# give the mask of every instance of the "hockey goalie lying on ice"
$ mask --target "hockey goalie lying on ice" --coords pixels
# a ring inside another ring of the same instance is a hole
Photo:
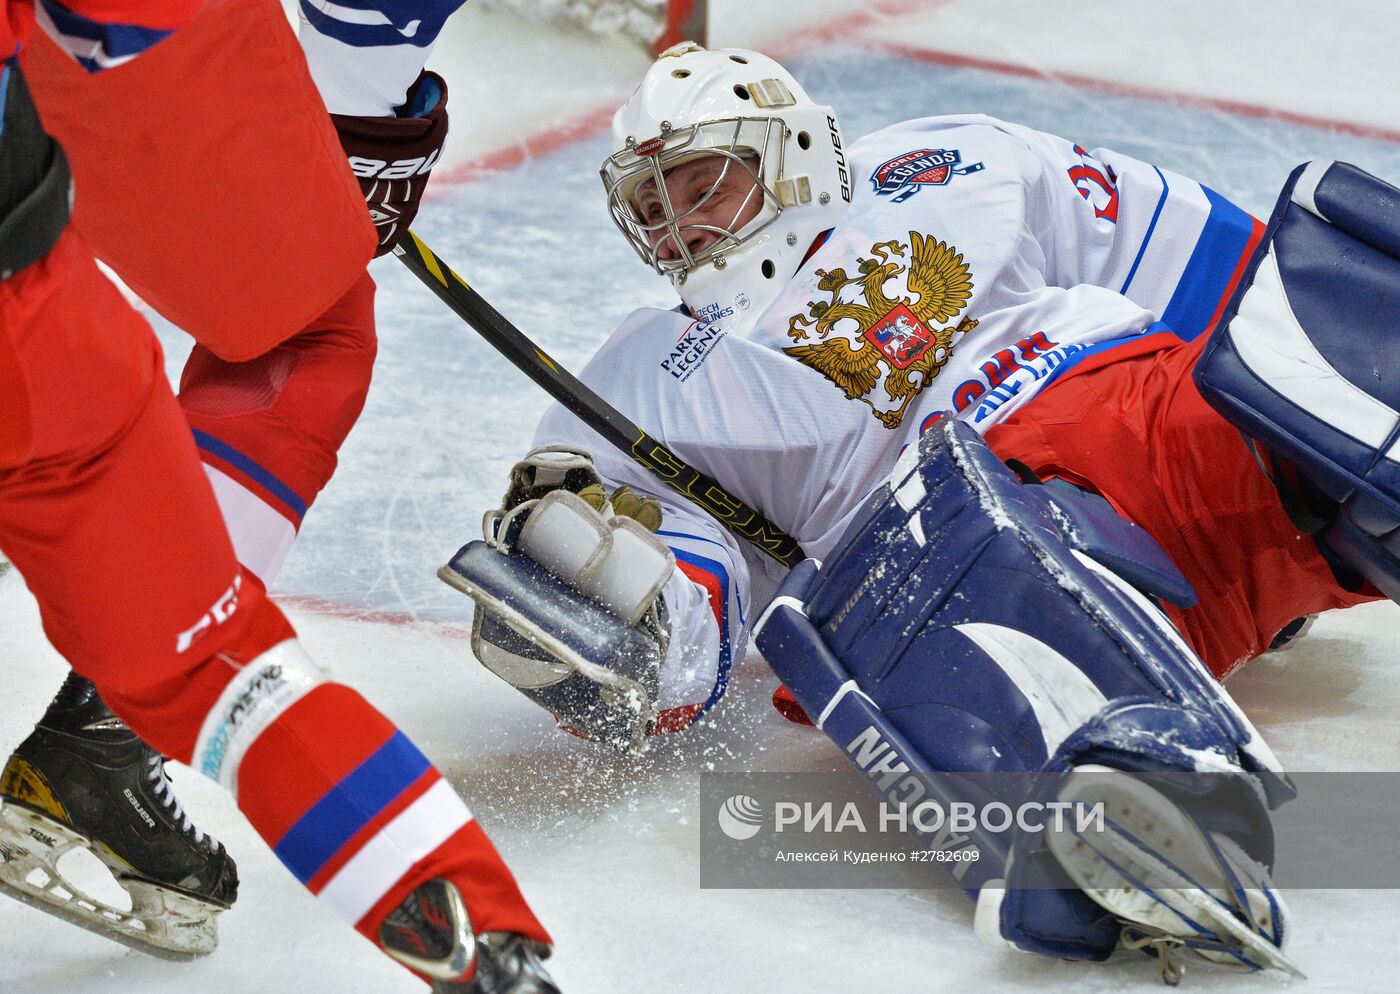
[[[878,736],[884,771],[1225,772],[1252,786],[1244,815],[1181,808],[1145,777],[1052,778],[1052,789],[1124,811],[1091,846],[1068,834],[981,864],[962,883],[976,901],[979,936],[1045,955],[1099,960],[1121,945],[1148,949],[1175,980],[1183,952],[1247,969],[1286,969],[1287,913],[1271,883],[1270,810],[1293,796],[1288,776],[1218,681],[1323,611],[1400,593],[1394,534],[1400,523],[1400,379],[1375,375],[1374,316],[1400,304],[1400,196],[1346,164],[1313,163],[1293,174],[1267,227],[1204,186],[1147,163],[978,115],[905,121],[846,146],[832,109],[815,104],[784,68],[756,52],[679,46],[661,57],[614,120],[614,150],[601,169],[611,215],[642,259],[676,286],[680,308],[636,310],[587,365],[582,378],[628,417],[795,537],[811,559],[786,574],[556,406],[547,413],[482,541],[467,545],[441,574],[478,601],[473,643],[482,662],[581,735],[637,749],[651,733],[679,731],[716,705],[751,636],[785,686],[774,700],[791,717],[809,716],[853,761]],[[1146,867],[1177,872],[1181,887],[1137,887]],[[1191,867],[1211,867],[1228,886],[1194,887]]]

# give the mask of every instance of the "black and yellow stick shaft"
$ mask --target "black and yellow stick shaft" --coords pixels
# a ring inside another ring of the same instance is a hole
[[[622,414],[543,351],[450,268],[411,230],[394,250],[402,262],[450,308],[508,360],[608,442],[644,466],[673,489],[715,517],[730,530],[785,566],[793,567],[805,557],[797,542],[757,511],[747,506],[719,483],[688,464]]]

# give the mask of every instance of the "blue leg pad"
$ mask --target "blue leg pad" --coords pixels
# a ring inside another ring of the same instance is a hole
[[[917,779],[941,801],[968,799],[975,790],[957,776],[910,777],[914,774],[1063,772],[1085,762],[1130,771],[1237,770],[1266,782],[1258,811],[1249,823],[1231,826],[1258,858],[1272,856],[1263,797],[1276,804],[1291,795],[1291,784],[1248,722],[1144,593],[1190,599],[1190,588],[1149,537],[1098,500],[1071,488],[1022,485],[968,426],[950,417],[933,428],[867,503],[825,564],[805,563],[792,572],[757,626],[756,645],[810,716],[889,801],[907,801]],[[942,848],[976,844],[983,858],[958,865],[958,883],[972,894],[989,884],[1010,888],[1002,907],[1001,934],[1025,948],[1059,956],[1102,959],[1115,946],[1119,925],[1076,889],[1028,889],[1068,881],[1047,852],[1017,851],[1019,835],[924,840]]]

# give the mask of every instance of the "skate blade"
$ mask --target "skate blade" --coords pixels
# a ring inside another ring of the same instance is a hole
[[[0,804],[0,890],[29,906],[134,949],[166,960],[187,961],[211,954],[218,945],[217,916],[223,909],[186,894],[142,880],[121,877],[120,868],[113,866],[114,858],[83,836],[45,816],[13,804]],[[65,854],[83,848],[97,857],[131,898],[131,910],[117,909],[89,895],[62,875],[57,864]]]
[[[1059,799],[1073,803],[1104,804],[1106,832],[1047,831],[1047,845],[1070,877],[1090,898],[1124,922],[1144,926],[1147,932],[1166,936],[1199,959],[1218,965],[1249,970],[1274,969],[1302,978],[1306,976],[1276,945],[1258,931],[1281,936],[1287,909],[1262,870],[1233,845],[1227,857],[1240,888],[1191,886],[1197,881],[1219,881],[1222,874],[1213,848],[1193,822],[1175,804],[1143,782],[1108,767],[1080,767],[1093,777],[1068,777]],[[1151,887],[1134,886],[1134,881],[1154,881]],[[1163,884],[1180,881],[1181,888]]]

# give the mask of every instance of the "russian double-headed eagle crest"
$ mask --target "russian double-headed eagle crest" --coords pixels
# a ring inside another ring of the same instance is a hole
[[[911,230],[907,246],[895,239],[872,246],[872,258],[858,258],[858,276],[848,276],[844,269],[817,270],[818,289],[831,295],[831,300],[810,302],[807,316],[799,314],[790,318],[788,336],[797,343],[811,340],[813,331],[821,341],[787,348],[783,351],[832,380],[850,399],[863,401],[889,430],[898,428],[912,400],[933,381],[952,355],[954,337],[970,332],[979,322],[964,316],[956,325],[948,324],[966,308],[973,290],[969,267],[961,253],[946,243]],[[907,293],[896,298],[886,294],[886,284],[904,274]],[[890,405],[875,402],[869,395],[882,384]]]

